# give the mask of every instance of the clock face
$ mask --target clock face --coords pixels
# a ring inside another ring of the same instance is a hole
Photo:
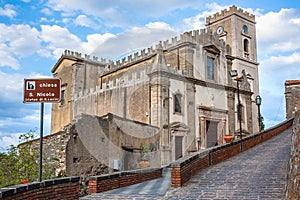
[[[220,25],[217,29],[217,34],[219,35],[223,33],[223,27],[221,26]]]

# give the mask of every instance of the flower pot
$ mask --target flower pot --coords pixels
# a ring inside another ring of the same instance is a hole
[[[227,142],[225,143],[230,143],[234,140],[234,136],[230,134],[226,134],[225,136],[224,134],[224,140]]]
[[[142,168],[145,168],[150,167],[150,162],[146,160],[142,160],[139,162],[139,166]]]

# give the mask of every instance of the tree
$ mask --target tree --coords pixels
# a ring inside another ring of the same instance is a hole
[[[30,132],[20,135],[19,140],[20,145],[16,146],[12,145],[6,150],[8,151],[0,154],[0,187],[3,187],[11,185],[20,184],[22,180],[27,180],[30,182],[34,181],[38,181],[39,162],[39,150],[38,146],[34,145],[31,141],[35,138],[34,131],[28,131]],[[55,175],[55,169],[48,164],[48,163],[43,160],[43,179],[53,178]]]
[[[264,118],[265,117],[261,116],[261,131],[264,131],[265,129]]]

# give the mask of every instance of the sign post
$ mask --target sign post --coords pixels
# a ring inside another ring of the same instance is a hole
[[[43,141],[43,127],[44,107],[44,103],[49,103],[60,102],[61,98],[61,80],[56,78],[47,78],[43,79],[24,79],[24,97],[23,102],[26,103],[41,103],[40,120],[40,142],[39,163],[39,182],[43,181],[42,180],[42,163]]]

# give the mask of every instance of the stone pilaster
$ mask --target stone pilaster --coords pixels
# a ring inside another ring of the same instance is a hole
[[[235,93],[232,91],[227,91],[227,95],[228,109],[228,133],[234,134],[236,129],[235,126],[236,122],[235,115]]]
[[[245,101],[246,99],[246,110],[247,124],[244,125],[247,125],[246,131],[247,129],[251,135],[253,132],[253,127],[252,123],[253,125],[252,114],[252,105],[251,96],[248,96],[247,94]]]

